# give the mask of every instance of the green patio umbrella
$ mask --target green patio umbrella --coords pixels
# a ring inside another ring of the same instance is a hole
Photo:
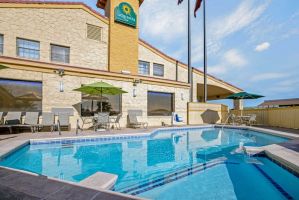
[[[74,90],[74,91],[78,91],[86,94],[93,95],[99,95],[101,100],[102,99],[103,99],[102,95],[116,95],[124,93],[128,93],[120,88],[116,87],[112,85],[101,81],[102,82],[91,83],[93,84],[83,85],[82,87],[75,89]],[[101,102],[101,113],[102,111],[102,100]]]
[[[241,92],[237,93],[227,96],[226,99],[240,100],[243,99],[256,99],[264,97],[264,96],[256,94],[249,93],[245,92]],[[241,111],[241,117],[243,114],[242,109]]]
[[[243,99],[256,99],[264,97],[264,96],[256,94],[253,94],[245,92],[240,92],[238,93],[237,93],[230,95],[227,97],[225,98],[228,99],[232,99],[236,100]]]
[[[4,65],[0,64],[0,70],[3,69],[10,68]]]

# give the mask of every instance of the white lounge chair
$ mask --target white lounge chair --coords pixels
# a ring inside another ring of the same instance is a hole
[[[148,123],[146,122],[139,122],[137,118],[136,114],[132,113],[129,113],[128,116],[128,126],[134,128],[139,128],[141,127],[146,128],[148,127]]]
[[[43,113],[42,114],[42,120],[41,124],[38,125],[38,128],[41,129],[45,127],[50,127],[51,132],[53,132],[55,128],[54,119],[54,113],[49,113],[45,112]]]

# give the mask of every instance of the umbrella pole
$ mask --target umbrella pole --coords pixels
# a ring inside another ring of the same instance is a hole
[[[102,114],[102,105],[103,107],[102,102],[102,86],[101,88],[101,93],[100,97],[101,103],[101,109],[100,110]]]

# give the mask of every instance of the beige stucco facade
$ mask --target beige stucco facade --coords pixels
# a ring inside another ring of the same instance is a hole
[[[71,108],[82,100],[81,93],[72,91],[84,84],[92,83],[98,81],[104,81],[124,89],[127,93],[122,95],[121,108],[122,113],[121,126],[126,126],[128,110],[142,110],[142,116],[140,116],[140,120],[148,122],[150,126],[156,126],[164,122],[169,125],[171,121],[171,116],[147,116],[147,105],[148,101],[147,96],[147,91],[165,92],[174,94],[174,111],[183,117],[185,124],[187,121],[187,103],[189,100],[189,90],[190,86],[187,82],[188,73],[187,66],[166,55],[143,41],[137,38],[138,60],[135,59],[132,63],[138,63],[139,59],[150,63],[150,76],[140,76],[133,73],[128,75],[123,74],[114,70],[109,71],[109,51],[109,35],[112,29],[109,31],[109,19],[100,15],[81,3],[75,4],[44,4],[0,3],[0,32],[4,37],[4,51],[0,58],[0,63],[7,65],[9,69],[0,70],[0,78],[9,79],[34,81],[38,81],[42,82],[42,108],[43,112],[49,112],[53,108]],[[30,60],[18,57],[16,54],[16,38],[21,38],[28,39],[40,42],[40,60]],[[50,44],[55,44],[70,47],[70,63],[57,63],[51,62],[50,55]],[[98,41],[87,38],[87,24],[98,26],[102,28],[102,40]],[[213,77],[209,76],[208,83],[225,89],[233,93],[241,90]],[[193,69],[193,100],[197,102],[197,83],[203,83],[203,76],[201,72]],[[164,77],[153,77],[153,63],[162,64],[164,67]],[[74,109],[74,116],[71,117],[71,124],[74,129],[76,121],[79,118],[80,112]],[[59,77],[54,71],[58,69],[65,69],[65,76]],[[133,96],[133,80],[142,81],[136,85],[136,97]],[[62,80],[64,84],[64,92],[59,92],[59,84]],[[138,66],[129,66],[136,69],[130,71],[138,72]],[[117,45],[113,47],[113,52],[117,52],[116,47]],[[115,62],[119,62],[119,57]]]
[[[40,61],[46,62],[50,62],[50,44],[53,44],[70,47],[70,65],[74,65],[79,66],[96,69],[107,70],[108,60],[107,56],[108,52],[108,25],[102,21],[82,9],[68,9],[26,8],[1,8],[0,17],[1,17],[0,26],[0,31],[4,36],[4,56],[16,57],[16,38],[22,38],[41,42],[40,43]],[[86,35],[87,31],[87,24],[90,24],[98,26],[102,28],[102,41],[99,41],[88,39]]]

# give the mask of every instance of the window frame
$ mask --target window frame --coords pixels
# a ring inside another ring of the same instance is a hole
[[[150,62],[142,60],[138,60],[138,70],[138,75],[147,76],[151,75],[150,74],[150,70],[151,72],[150,67]],[[143,74],[139,73],[140,72],[139,69],[139,65],[140,67],[139,63],[142,62],[148,64],[148,74]]]
[[[71,50],[70,46],[58,45],[59,44],[50,43],[50,61],[52,62],[61,63],[70,64],[70,60]],[[53,46],[63,48],[68,49],[68,60],[67,60],[68,62],[61,61],[55,60],[53,60],[52,52],[52,48]]]
[[[113,114],[111,115],[110,111],[109,114],[111,116],[116,116],[122,113],[122,108],[123,110],[122,105],[122,94],[119,94],[119,113]],[[87,117],[94,116],[93,114],[89,115],[82,115],[83,102],[82,104],[81,102],[80,109],[80,115],[84,117]],[[81,101],[82,103],[84,99],[85,100],[86,99],[82,96],[85,94],[81,94]],[[100,100],[92,99],[92,101],[98,101]],[[95,112],[91,110],[90,113],[91,113]],[[118,96],[116,95],[109,95],[112,96]],[[102,96],[105,97],[105,95]],[[104,110],[103,112],[105,112]]]
[[[164,77],[165,68],[163,64],[155,63],[153,63],[153,76]],[[162,75],[158,74],[155,74],[155,66],[158,67],[156,66],[161,67],[162,67],[163,71],[163,74]]]
[[[0,55],[3,55],[4,51],[4,34],[1,34],[0,32],[0,36],[2,39],[2,43],[0,43]]]
[[[16,40],[16,53],[17,57],[28,59],[36,60],[40,60],[40,41],[29,39],[24,38],[20,37],[17,37]],[[38,50],[34,49],[27,48],[21,47],[19,47],[18,42],[20,40],[27,41],[35,43],[39,44],[38,45]],[[20,55],[20,51],[19,50],[20,48],[25,49],[26,49],[38,52],[38,58],[26,57]]]
[[[175,93],[167,92],[156,91],[148,90],[147,93],[147,116],[152,117],[168,117],[172,115],[172,112],[175,112]],[[166,94],[170,94],[172,96],[172,100],[171,113],[168,114],[170,115],[150,115],[149,112],[149,93],[155,93]]]

